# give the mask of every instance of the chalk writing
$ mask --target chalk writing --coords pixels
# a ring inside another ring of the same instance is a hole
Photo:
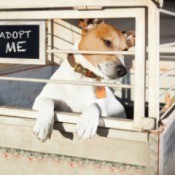
[[[39,25],[0,25],[0,59],[1,57],[6,58],[24,58],[39,59]]]

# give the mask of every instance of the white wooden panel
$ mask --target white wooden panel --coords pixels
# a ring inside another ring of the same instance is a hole
[[[149,23],[148,24],[148,47],[149,51],[148,55],[149,63],[149,117],[153,117],[157,119],[157,123],[158,123],[159,117],[159,61],[160,63],[159,58],[159,33],[160,35],[159,28],[160,27],[159,24],[160,20],[159,15],[160,15],[156,5],[150,1],[150,3],[148,13],[149,14],[148,19]]]
[[[175,12],[170,11],[163,9],[158,10],[162,13],[166,14],[167,15],[174,16],[175,18]]]
[[[145,117],[145,95],[146,91],[145,86],[145,72],[146,74],[145,67],[145,26],[145,10],[141,8],[139,12],[137,12],[136,23],[136,44],[135,49],[136,53],[135,58],[135,85],[134,112],[134,124],[137,128],[141,127],[141,117]]]
[[[89,54],[104,55],[102,54],[114,55],[118,54],[119,55],[134,55],[135,53],[136,52],[126,51],[92,51],[80,50],[82,51],[76,50],[47,50],[48,53],[62,53],[69,54],[67,53],[78,54]],[[69,46],[70,48],[70,45]]]
[[[99,126],[107,128],[123,129],[128,130],[139,131],[139,129],[136,129],[134,128],[132,120],[122,119],[117,118],[103,117],[104,118],[100,118],[99,125]],[[35,119],[37,114],[37,112],[36,111],[21,109],[5,107],[0,107],[0,114],[3,115],[12,116],[16,116],[24,118],[30,118]],[[80,115],[79,114],[71,113],[56,112],[55,115],[55,121],[60,122],[62,122],[76,124],[79,120]]]
[[[0,80],[5,80],[26,82],[30,82],[45,83],[53,83],[68,84],[82,85],[89,86],[93,86],[91,85],[97,86],[101,86],[114,87],[118,87],[129,88],[129,89],[134,87],[133,85],[123,84],[115,83],[117,84],[111,83],[106,83],[96,82],[92,84],[91,82],[83,81],[75,81],[65,80],[61,80],[45,79],[29,78],[22,78],[12,77],[2,76],[4,77],[0,77]]]
[[[165,43],[160,45],[160,48],[164,47],[168,47],[175,46],[175,42],[170,42],[172,43]],[[160,51],[161,51],[161,50],[160,49]]]
[[[99,127],[98,130],[98,135],[104,136],[110,138],[120,139],[136,141],[147,142],[148,140],[148,133],[146,132],[138,132],[122,130],[111,129],[103,127]],[[33,127],[35,122],[35,118],[27,117],[29,118],[23,117],[24,118],[17,116],[6,116],[0,115],[0,123],[2,124],[19,126],[32,127]],[[75,133],[76,128],[76,124],[72,122],[72,125],[71,123],[61,122],[57,122],[56,120],[55,125],[55,129],[60,131],[63,132]],[[72,117],[74,121],[75,123],[75,117],[72,115],[71,117]],[[75,136],[76,138],[76,133]]]
[[[56,130],[54,130],[52,134],[52,138],[44,143],[37,139],[35,135],[32,132],[32,128],[25,126],[10,125],[0,124],[0,145],[3,147],[7,147],[14,148],[22,150],[27,150],[31,151],[47,153],[59,155],[72,156],[76,157],[92,159],[106,161],[112,161],[116,162],[127,163],[135,165],[148,165],[148,143],[117,139],[109,138],[102,137],[96,136],[91,139],[81,140],[77,138],[71,139],[73,137],[69,134],[61,133]]]
[[[14,0],[12,4],[12,1],[10,0],[0,1],[0,9],[9,9],[32,8],[59,8],[68,7],[85,6],[93,6],[91,7],[98,6],[142,6],[147,5],[148,0],[109,0],[90,0],[86,1],[78,0],[74,1],[70,0],[45,0],[39,1],[33,0],[27,1],[29,0]]]
[[[47,26],[47,30],[46,37],[47,37],[46,44],[46,49],[48,50],[49,49],[53,49],[53,19],[49,20],[47,20],[47,24],[46,22]],[[52,53],[50,54],[47,53],[47,60],[51,61],[52,63],[53,61],[53,54]]]
[[[126,14],[126,9],[110,9],[87,11],[68,10],[63,10],[41,11],[0,11],[0,19],[6,20],[4,19],[52,19],[56,18],[61,19],[71,19],[90,18],[95,18],[93,17],[100,18],[122,18],[133,17],[137,17],[137,11],[139,11],[139,9],[133,8],[128,8]],[[21,14],[22,12],[22,16]]]
[[[54,19],[53,26],[53,39],[54,47],[51,49],[48,50],[56,50],[60,49],[62,50],[66,49],[71,50],[73,45],[74,45],[75,41],[78,41],[80,39],[81,35],[81,29],[77,27],[74,25],[70,24],[68,20],[68,22],[60,19]],[[63,59],[67,58],[67,54],[63,53],[58,53],[54,52],[52,53],[54,56],[54,62],[60,63]],[[77,26],[78,26],[78,20],[77,22]]]

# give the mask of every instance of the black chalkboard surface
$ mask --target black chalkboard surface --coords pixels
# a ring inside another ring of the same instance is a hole
[[[20,24],[22,25],[0,25],[0,59],[2,58],[6,58],[6,59],[10,58],[27,59],[39,59],[40,47],[39,43],[40,39],[40,32],[39,25],[24,25]]]

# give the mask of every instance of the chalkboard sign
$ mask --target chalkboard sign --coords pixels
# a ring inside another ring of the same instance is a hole
[[[0,63],[6,63],[37,64],[45,64],[45,22],[43,21],[7,21],[9,22],[0,21]]]

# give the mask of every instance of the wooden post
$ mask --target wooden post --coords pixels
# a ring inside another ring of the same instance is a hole
[[[134,126],[137,128],[141,128],[141,120],[144,116],[145,118],[145,56],[146,52],[145,45],[145,11],[144,9],[140,9],[140,13],[137,13],[136,22],[136,43],[135,50],[136,48],[135,61],[135,94],[134,113]]]
[[[53,26],[54,21],[55,20],[51,19],[47,21],[47,50],[50,49],[54,49],[53,32],[53,29],[54,31]],[[53,63],[54,61],[54,53],[47,53],[47,59]]]
[[[158,127],[159,113],[159,39],[160,33],[159,31],[160,15],[156,5],[151,1],[149,1],[148,18],[148,47],[149,53],[148,51],[149,67],[149,85],[148,83],[149,91],[149,117],[157,118],[156,119],[157,125]]]

